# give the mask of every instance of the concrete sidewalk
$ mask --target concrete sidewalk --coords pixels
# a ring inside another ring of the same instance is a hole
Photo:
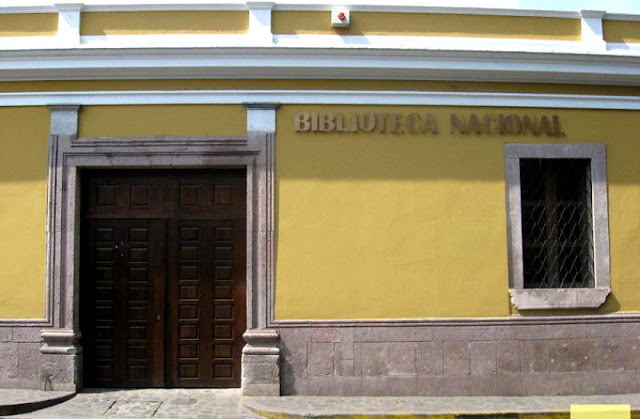
[[[190,419],[203,418],[253,419],[260,418],[242,406],[241,389],[86,389],[79,393],[71,399],[58,405],[22,415],[17,417],[42,418],[97,418],[114,416],[118,417],[141,418],[186,418]]]
[[[307,396],[261,397],[244,398],[243,403],[251,411],[262,416],[275,419],[292,418],[423,418],[444,419],[497,418],[521,419],[568,418],[571,404],[630,404],[633,418],[640,418],[640,394],[629,395],[573,396],[484,397],[311,397]]]
[[[76,394],[73,392],[49,391],[18,389],[0,389],[0,416],[14,415],[24,413],[26,413],[45,408],[61,403],[71,398]]]
[[[323,397],[301,396],[267,397],[242,397],[240,389],[87,389],[75,395],[71,393],[24,390],[0,390],[0,409],[8,409],[12,406],[29,406],[40,410],[29,412],[25,410],[0,410],[0,416],[22,413],[19,417],[40,418],[95,418],[107,416],[142,418],[202,418],[255,419],[260,417],[275,418],[414,418],[449,419],[496,418],[522,419],[569,418],[570,404],[629,404],[632,409],[632,417],[640,419],[640,394],[589,396],[470,397]]]

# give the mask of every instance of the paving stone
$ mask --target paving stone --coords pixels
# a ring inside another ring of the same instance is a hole
[[[128,401],[116,401],[105,414],[107,416],[136,417],[152,417],[163,402]]]
[[[340,343],[336,342],[332,343],[333,347],[333,369],[334,367],[333,375],[336,376],[341,376],[342,358],[341,351],[341,347]]]
[[[640,337],[640,322],[627,322],[623,323],[622,328],[623,336],[628,337]],[[619,328],[618,325],[613,324],[615,325],[611,325],[612,328]]]
[[[16,343],[0,343],[0,371],[1,373],[0,378],[13,378],[18,376],[19,367],[18,344]]]
[[[511,340],[513,336],[513,328],[510,326],[493,326],[491,327],[474,327],[472,333],[473,333],[471,341],[486,341]]]
[[[581,372],[596,371],[598,368],[598,341],[593,339],[576,339],[571,342],[572,360],[574,367],[574,371]]]
[[[259,417],[244,408],[241,402],[242,398],[240,389],[115,389],[111,390],[101,389],[90,389],[78,394],[73,398],[58,405],[31,413],[21,417],[48,418],[99,418],[107,416],[119,417],[188,418],[255,418]]]
[[[317,342],[325,342],[325,343],[329,342],[331,343],[340,341],[340,328],[321,328],[315,329],[312,333],[312,341]]]
[[[603,339],[598,346],[599,350],[598,363],[598,367],[599,371],[622,371],[624,367],[624,339],[613,338],[611,339]]]
[[[340,375],[342,376],[349,377],[353,377],[355,374],[355,369],[354,360],[352,359],[342,359],[341,364],[340,371]]]
[[[586,324],[585,327],[587,337],[603,338],[618,337],[624,336],[625,324],[621,327],[619,325],[610,323],[594,323],[592,324]]]
[[[40,372],[40,351],[39,353],[40,343],[18,343],[18,365],[20,377],[29,380],[38,380]]]
[[[277,384],[279,380],[279,365],[276,363],[255,363],[251,364],[245,364],[242,369],[242,375],[243,379],[252,384],[258,383],[267,384]]]
[[[281,352],[282,368],[283,372],[297,377],[307,377],[308,373],[308,342],[304,342],[301,344],[294,345],[292,344],[288,344],[281,346]]]
[[[8,342],[12,341],[12,328],[10,327],[2,326],[4,327],[0,327],[0,342]]]
[[[327,343],[311,342],[309,348],[308,374],[311,376],[330,376],[334,374],[333,355],[333,343]]]
[[[498,343],[497,352],[498,373],[517,373],[521,372],[522,358],[522,344],[518,341],[502,341]]]
[[[421,342],[417,344],[417,371],[418,375],[443,375],[443,342],[434,341],[432,342]]]
[[[627,371],[636,371],[640,370],[640,338],[630,338],[624,340],[625,349],[624,350],[624,369]]]
[[[442,341],[469,341],[474,340],[474,336],[477,332],[478,328],[471,326],[458,326],[454,327],[448,326],[438,326],[430,329],[434,336],[430,339],[422,339],[417,341],[439,340]]]
[[[411,342],[401,343],[395,342],[397,343],[389,343],[388,366],[388,371],[389,375],[398,375],[403,376],[412,375],[416,375],[416,350],[417,352],[416,344]]]
[[[354,360],[354,332],[353,328],[342,328],[340,331],[341,334],[340,339],[341,351],[341,355],[342,359],[349,360]]]
[[[444,343],[443,349],[444,359],[444,369],[445,375],[470,375],[470,365],[469,342],[465,341],[448,341]]]
[[[22,327],[14,327],[12,331],[12,340],[15,342],[26,342],[39,343],[41,340],[41,329],[38,327],[30,327],[24,326]]]
[[[497,370],[497,350],[495,342],[473,342],[469,344],[470,358],[470,370],[472,375],[476,375],[495,374]]]
[[[549,372],[569,372],[573,371],[573,367],[571,349],[571,340],[558,340],[548,342],[548,366]]]
[[[522,344],[522,364],[523,372],[528,373],[534,373],[547,372],[548,360],[547,342],[543,341],[524,341]]]
[[[245,399],[244,404],[249,408],[269,413],[273,417],[287,416],[302,417],[322,417],[360,415],[395,417],[399,411],[404,415],[447,415],[464,412],[470,415],[494,412],[500,412],[506,415],[518,413],[559,412],[568,412],[571,404],[630,404],[634,410],[640,408],[640,394],[588,396],[544,396],[522,397],[500,397],[494,396],[482,397],[343,397],[307,396],[275,397],[258,397]]]
[[[364,327],[355,329],[354,334],[354,340],[362,342],[412,342],[429,341],[433,339],[433,332],[432,328],[425,327],[404,326],[400,327]]]
[[[388,352],[386,343],[370,342],[364,342],[360,344],[360,358],[358,363],[361,367],[361,372],[362,376],[368,376],[375,377],[387,375],[387,363],[386,359]]]

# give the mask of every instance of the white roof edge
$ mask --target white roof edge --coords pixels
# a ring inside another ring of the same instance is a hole
[[[580,11],[523,9],[505,8],[427,6],[419,5],[420,1],[405,1],[391,5],[377,2],[346,5],[351,11],[370,12],[424,13],[485,15],[564,18],[580,18]],[[202,11],[206,10],[219,11],[226,10],[231,11],[248,10],[246,1],[235,1],[215,2],[210,0],[204,1],[193,0],[187,3],[181,3],[174,0],[170,1],[155,0],[150,2],[144,0],[104,2],[85,0],[82,10],[89,12],[142,11]],[[16,0],[6,0],[0,7],[0,14],[31,13],[53,13],[57,12],[56,4],[65,4],[64,0],[59,2],[47,1],[37,1],[27,2]],[[283,2],[275,2],[274,10],[291,11],[322,11],[329,10],[341,3],[307,3],[291,1]],[[619,20],[640,21],[640,14],[607,13],[604,19]]]
[[[365,51],[326,49],[310,50],[297,48],[269,49],[258,47],[228,49],[210,48],[193,50],[175,49],[106,50],[4,51],[0,56],[0,81],[34,80],[191,78],[334,79],[354,79],[439,80],[562,83],[638,86],[640,56],[593,55],[587,54],[545,54],[521,52],[504,53],[445,51]]]
[[[640,21],[640,14],[629,14],[611,13],[607,13],[604,17],[605,20],[610,20],[631,21]]]

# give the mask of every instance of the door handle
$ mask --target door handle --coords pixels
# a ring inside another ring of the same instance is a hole
[[[156,320],[159,321],[161,320],[161,315],[159,314],[156,315]]]
[[[115,249],[121,257],[125,255],[125,251],[128,247],[128,244],[123,241],[119,242],[121,243],[115,245]]]

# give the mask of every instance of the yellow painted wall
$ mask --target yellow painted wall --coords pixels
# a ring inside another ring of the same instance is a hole
[[[503,143],[517,141],[603,142],[607,144],[611,238],[612,294],[600,312],[640,310],[640,169],[639,113],[630,111],[566,110],[430,107],[404,107],[282,106],[278,112],[277,129],[277,216],[276,319],[356,319],[508,316],[512,311],[508,296],[507,248]],[[349,112],[353,111],[430,112],[441,122],[439,135],[356,134],[294,133],[294,113],[301,111]],[[559,140],[525,137],[453,135],[448,131],[450,114],[497,113],[505,112],[523,115],[559,114],[567,136]]]
[[[172,135],[179,136],[244,136],[246,132],[246,109],[241,105],[160,105],[158,106],[89,106],[81,108],[79,120],[79,136],[84,137],[123,137]]]
[[[603,20],[603,36],[606,42],[629,43],[640,43],[640,21],[629,21],[607,20]]]
[[[298,106],[286,105],[278,109],[277,162],[277,251],[276,316],[280,319],[325,319],[505,316],[515,312],[508,301],[508,282],[504,182],[503,143],[514,141],[551,141],[545,139],[452,135],[447,131],[450,112],[462,115],[505,112],[499,108]],[[4,126],[0,154],[0,237],[12,239],[0,241],[0,262],[5,268],[0,274],[0,318],[42,318],[44,305],[44,225],[46,193],[46,149],[49,113],[43,108],[0,108],[0,123]],[[629,111],[509,109],[509,113],[534,115],[559,114],[569,142],[606,142],[608,150],[612,278],[613,294],[600,312],[640,310],[640,216],[640,166],[635,162],[640,152],[638,112]],[[245,135],[246,113],[242,105],[192,105],[184,106],[91,106],[81,109],[80,136],[220,135],[237,136]],[[295,134],[292,115],[304,110],[342,112],[380,110],[387,112],[431,112],[440,122],[439,136],[379,134]]]
[[[28,318],[37,319],[44,318],[45,236],[47,157],[47,148],[49,124],[49,114],[47,109],[39,107],[23,108],[12,108],[0,107],[0,124],[1,128],[0,143],[0,267],[0,318]]]
[[[122,35],[127,34],[131,35],[156,34],[198,34],[245,33],[248,28],[248,12],[219,12],[209,11],[189,12],[167,11],[157,11],[155,12],[87,12],[81,14],[81,35]]]
[[[13,36],[49,36],[57,34],[58,15],[54,13],[33,13],[31,14],[0,14],[0,37]]]
[[[42,107],[22,107],[16,108],[0,107],[0,124],[2,131],[0,138],[0,251],[0,318],[44,318],[45,280],[45,230],[46,208],[47,147],[49,124],[49,111]],[[159,135],[212,136],[243,136],[246,132],[246,111],[242,105],[220,106],[204,105],[200,106],[100,106],[83,108],[80,117],[80,136],[154,136]]]
[[[272,30],[274,34],[332,34],[353,35],[458,36],[504,38],[580,40],[580,19],[524,17],[450,14],[391,13],[353,12],[349,15],[351,22],[349,28],[331,28],[330,23],[330,12],[274,11],[272,15]]]

